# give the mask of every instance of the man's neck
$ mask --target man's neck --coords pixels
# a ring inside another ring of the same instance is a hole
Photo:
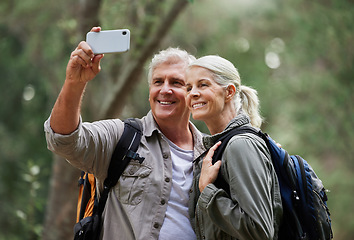
[[[166,123],[162,121],[161,120],[158,124],[161,131],[168,139],[179,147],[185,150],[193,150],[193,136],[191,131],[189,127],[189,122],[183,123],[184,124],[180,123],[183,121],[179,121],[179,123],[175,124],[170,123]]]

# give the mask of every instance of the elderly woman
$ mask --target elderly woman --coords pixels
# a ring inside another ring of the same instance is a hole
[[[247,125],[259,128],[262,122],[262,118],[259,113],[259,103],[256,90],[242,85],[238,71],[231,62],[218,56],[206,56],[198,59],[191,64],[187,70],[187,103],[194,119],[204,121],[212,135],[204,138],[204,143],[207,148],[212,147],[202,161],[196,161],[193,188],[191,196],[190,217],[198,239],[257,239],[261,240],[270,239],[276,239],[282,214],[281,197],[277,178],[271,162],[271,158],[265,142],[256,135],[246,133],[233,136],[226,147],[221,160],[212,165],[211,157],[218,146],[217,139],[232,129]],[[230,187],[230,194],[221,188],[216,187],[214,183],[219,171]]]

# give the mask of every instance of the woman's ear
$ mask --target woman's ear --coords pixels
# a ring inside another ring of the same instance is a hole
[[[226,97],[225,95],[226,99],[224,100],[228,101],[232,100],[234,96],[236,93],[236,87],[232,84],[231,84],[227,86],[226,91]]]

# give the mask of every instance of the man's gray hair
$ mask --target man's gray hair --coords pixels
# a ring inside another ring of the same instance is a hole
[[[148,81],[149,85],[151,84],[152,80],[152,75],[155,68],[161,64],[165,63],[169,64],[173,64],[181,62],[184,62],[186,67],[187,68],[189,64],[195,60],[197,59],[192,55],[187,52],[187,51],[179,49],[180,48],[174,48],[170,47],[169,49],[163,50],[156,54],[154,56],[151,61],[149,65],[148,72]]]

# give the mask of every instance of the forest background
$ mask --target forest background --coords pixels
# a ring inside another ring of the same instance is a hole
[[[0,86],[1,90],[0,121],[0,240],[35,239],[71,239],[77,196],[77,180],[80,172],[47,150],[43,130],[43,123],[48,117],[65,78],[65,68],[71,52],[93,26],[100,25],[104,30],[126,28],[131,30],[131,49],[128,53],[106,55],[102,62],[102,70],[98,77],[89,84],[83,103],[83,120],[90,121],[112,117],[140,117],[146,114],[149,108],[146,75],[146,64],[157,51],[171,46],[185,49],[198,57],[209,54],[217,54],[233,62],[239,71],[244,85],[252,86],[258,90],[265,123],[262,128],[290,152],[302,155],[314,168],[328,190],[329,201],[335,240],[353,239],[354,235],[354,173],[353,128],[354,52],[354,4],[352,0],[324,0],[320,1],[288,0],[196,0],[192,1],[178,0],[83,0],[79,1],[27,0],[2,0],[0,4]],[[207,132],[206,126],[199,122],[195,122],[202,131]]]

